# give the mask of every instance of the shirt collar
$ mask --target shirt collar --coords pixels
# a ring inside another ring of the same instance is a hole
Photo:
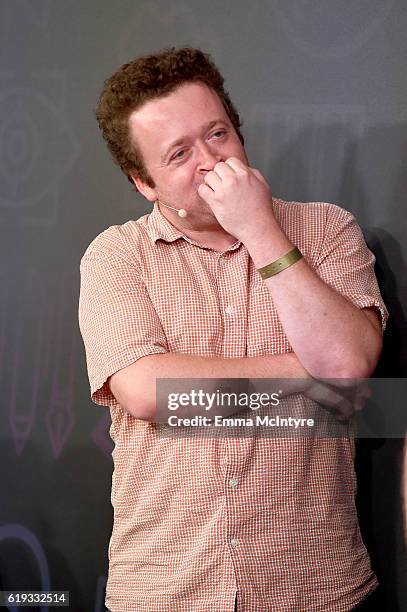
[[[153,210],[148,216],[148,221],[147,230],[151,239],[154,243],[160,239],[168,242],[172,242],[180,238],[185,238],[184,234],[174,226],[162,215],[157,202],[155,202]]]

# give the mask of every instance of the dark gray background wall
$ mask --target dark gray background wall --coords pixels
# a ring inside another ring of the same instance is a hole
[[[0,588],[51,589],[70,590],[74,611],[101,610],[112,516],[110,503],[111,443],[108,434],[109,412],[90,403],[83,348],[77,324],[80,257],[91,240],[103,229],[149,212],[149,204],[138,196],[110,160],[92,113],[104,79],[128,59],[170,45],[191,44],[210,52],[226,78],[227,86],[242,116],[251,165],[259,168],[269,180],[275,195],[289,199],[333,201],[354,212],[378,261],[377,273],[391,314],[379,376],[405,377],[407,359],[406,310],[407,79],[407,4],[402,0],[358,0],[348,1],[277,0],[207,4],[196,0],[165,2],[88,0],[84,2],[40,0],[0,0],[0,308],[0,464],[2,488],[0,514]],[[376,568],[390,596],[389,610],[407,610],[407,569],[403,550],[399,493],[401,440],[381,440],[361,442],[358,457],[361,516],[366,540]]]

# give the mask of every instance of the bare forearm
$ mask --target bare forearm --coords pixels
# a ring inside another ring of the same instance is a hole
[[[300,260],[289,268],[266,281],[286,334],[298,358],[311,375],[318,378],[353,378],[369,376],[375,365],[381,348],[381,335],[375,325],[378,321],[368,319],[366,315],[320,280],[304,260]],[[294,246],[278,223],[273,211],[271,191],[265,179],[257,169],[250,167],[239,158],[231,157],[217,163],[212,170],[206,174],[198,190],[200,197],[207,202],[223,229],[246,246],[257,268],[267,265],[290,251]],[[302,231],[310,231],[305,226]]]
[[[303,365],[315,378],[359,378],[368,377],[374,369],[381,350],[382,340],[381,335],[363,312],[321,280],[303,258],[286,270],[264,281],[271,294],[285,332],[296,354]],[[281,230],[277,230],[275,240],[259,240],[254,244],[247,247],[257,269],[277,259],[294,247]]]
[[[144,420],[156,422],[160,420],[157,414],[156,399],[156,379],[208,379],[208,392],[211,380],[214,390],[218,389],[220,380],[259,378],[277,378],[292,379],[291,392],[299,392],[298,379],[308,379],[309,375],[293,353],[282,355],[271,355],[249,358],[226,359],[215,357],[205,357],[176,353],[167,353],[142,357],[137,362],[113,375],[109,381],[112,392],[121,405],[134,416]],[[184,407],[182,417],[194,416],[197,412],[196,407]],[[224,407],[224,417],[235,412],[237,408],[229,409]]]

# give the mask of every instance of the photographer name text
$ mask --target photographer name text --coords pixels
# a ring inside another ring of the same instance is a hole
[[[280,417],[280,415],[272,416],[261,416],[257,414],[255,418],[249,417],[245,418],[235,417],[224,417],[218,414],[212,418],[204,416],[195,416],[191,418],[181,418],[173,415],[168,418],[168,424],[172,427],[258,427],[262,426],[271,427],[284,427],[297,429],[307,427],[314,427],[314,419],[310,418]]]

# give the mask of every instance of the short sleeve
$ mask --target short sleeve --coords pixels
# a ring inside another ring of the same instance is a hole
[[[337,206],[331,204],[327,209],[326,230],[316,265],[316,272],[325,282],[353,303],[356,307],[363,308],[374,307],[380,312],[383,330],[385,329],[388,313],[380,292],[374,270],[375,257],[367,246],[360,228],[352,214]]]
[[[79,304],[79,326],[84,341],[91,395],[92,400],[98,404],[109,406],[118,405],[106,381],[111,375],[135,362],[140,358],[148,355],[168,352],[166,338],[159,318],[152,304],[138,268],[133,258],[127,257],[118,240],[118,249],[113,248],[115,235],[115,225],[101,235],[91,244],[81,260],[81,280]]]

